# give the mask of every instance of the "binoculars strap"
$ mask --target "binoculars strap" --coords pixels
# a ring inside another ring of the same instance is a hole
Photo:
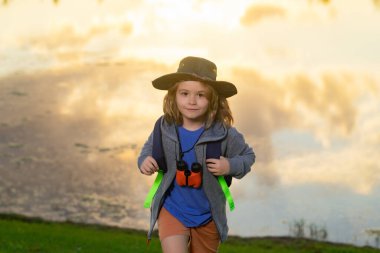
[[[218,180],[223,192],[224,192],[225,197],[229,205],[230,211],[233,211],[235,207],[234,201],[232,195],[226,182],[224,176],[218,176]]]
[[[145,208],[149,208],[151,205],[153,199],[163,178],[163,174],[164,174],[163,170],[160,169],[158,172],[157,176],[151,188],[148,193],[144,202],[144,206]]]

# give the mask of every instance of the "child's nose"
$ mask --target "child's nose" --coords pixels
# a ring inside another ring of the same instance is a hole
[[[196,104],[196,96],[190,96],[190,101],[188,101],[192,104]]]

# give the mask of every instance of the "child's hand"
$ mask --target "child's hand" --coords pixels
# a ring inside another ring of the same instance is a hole
[[[220,159],[207,159],[206,162],[208,170],[214,175],[216,176],[227,175],[230,171],[230,165],[228,159],[222,156],[220,156]]]
[[[158,165],[154,158],[151,156],[149,156],[145,158],[145,159],[142,163],[140,168],[140,172],[143,174],[147,175],[151,175],[158,171]]]

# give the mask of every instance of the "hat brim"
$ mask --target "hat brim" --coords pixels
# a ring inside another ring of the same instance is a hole
[[[214,88],[218,93],[220,95],[226,98],[230,97],[238,93],[235,85],[229,82],[223,81],[215,81],[207,79],[202,78],[196,75],[187,73],[182,73],[176,72],[178,73],[173,73],[162,76],[152,81],[153,86],[158,89],[163,90],[168,90],[177,83],[181,81],[199,81],[208,84]]]

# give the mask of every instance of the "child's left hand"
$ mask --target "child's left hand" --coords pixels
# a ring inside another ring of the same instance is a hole
[[[217,176],[228,175],[228,174],[230,170],[230,165],[228,159],[222,156],[220,156],[220,159],[215,159],[209,158],[211,159],[206,159],[207,168],[213,175]]]

